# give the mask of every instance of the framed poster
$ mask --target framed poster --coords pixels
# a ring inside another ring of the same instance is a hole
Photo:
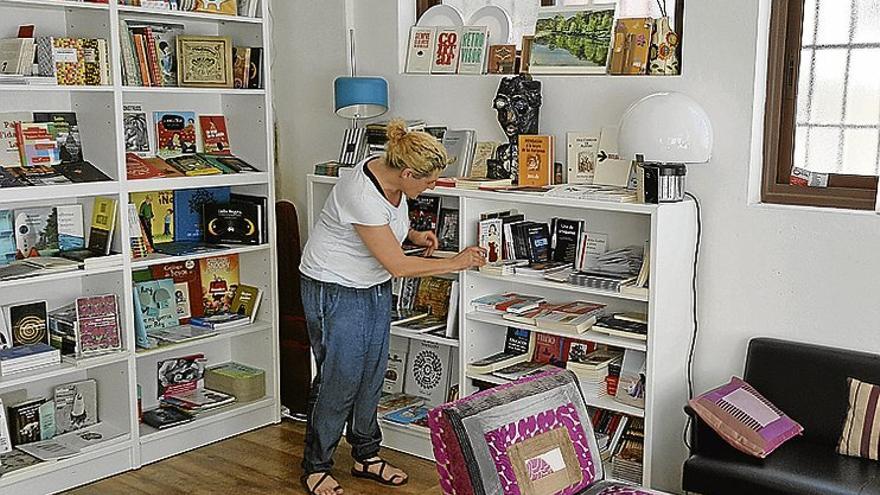
[[[182,87],[198,87],[233,88],[233,69],[232,40],[228,37],[196,36],[178,36],[176,40],[179,65],[178,72],[178,84]]]
[[[605,74],[614,25],[614,9],[606,7],[594,7],[559,9],[542,9],[538,16],[534,38],[531,43],[529,57],[529,74]]]

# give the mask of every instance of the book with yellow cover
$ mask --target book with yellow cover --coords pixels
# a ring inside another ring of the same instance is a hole
[[[519,185],[528,186],[545,186],[551,184],[554,152],[554,140],[552,135],[519,135],[519,152],[518,156],[519,162]]]
[[[116,221],[117,200],[110,197],[96,197],[94,201],[91,223],[88,242],[88,249],[93,252],[109,255],[111,249],[113,233],[115,227]]]
[[[240,284],[239,269],[239,259],[237,254],[206,258],[199,260],[200,277],[202,286],[201,291],[204,315],[209,316],[232,312],[235,295]]]
[[[151,245],[172,242],[174,238],[174,192],[169,190],[131,193],[130,202],[135,205],[145,234]]]
[[[229,15],[238,15],[238,6],[236,0],[197,0],[196,9],[194,9],[198,12]]]

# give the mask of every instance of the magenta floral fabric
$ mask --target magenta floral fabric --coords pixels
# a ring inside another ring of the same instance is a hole
[[[468,495],[474,494],[472,485],[461,450],[459,443],[449,422],[443,415],[444,406],[440,406],[428,412],[428,421],[431,434],[432,444],[441,488],[445,494]]]

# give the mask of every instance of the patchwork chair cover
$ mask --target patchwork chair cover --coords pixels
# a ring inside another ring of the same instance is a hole
[[[618,482],[606,481],[590,417],[576,378],[572,372],[560,369],[499,386],[433,409],[428,416],[434,453],[441,486],[446,495],[649,495],[661,493]]]

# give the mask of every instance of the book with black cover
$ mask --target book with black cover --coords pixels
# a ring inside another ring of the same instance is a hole
[[[413,230],[420,231],[429,231],[436,232],[437,230],[440,211],[440,204],[441,198],[437,196],[420,196],[413,199],[408,199],[410,225]]]
[[[155,249],[156,252],[170,256],[181,256],[195,254],[205,253],[229,248],[224,246],[202,242],[179,241],[167,242],[169,243],[158,244]]]
[[[534,351],[535,341],[533,334],[527,330],[508,327],[507,334],[503,351],[478,360],[467,365],[470,373],[490,373],[514,364],[530,360]]]
[[[17,187],[21,187],[28,186],[31,184],[29,182],[17,175],[12,173],[9,169],[0,166],[0,188]]]
[[[550,261],[550,251],[549,247],[550,241],[549,226],[545,223],[534,223],[524,228],[524,238],[527,245],[528,254],[528,258],[531,263],[542,262]]]
[[[159,408],[144,412],[142,420],[146,424],[152,427],[160,430],[187,423],[194,419],[193,415],[179,410],[175,408],[169,408]]]
[[[47,314],[47,305],[46,301],[35,301],[22,304],[12,305],[8,307],[8,319],[11,329],[13,346],[22,346],[42,343],[49,344],[49,340],[47,324],[48,319]]]
[[[9,429],[13,445],[20,445],[41,440],[40,420],[39,411],[40,407],[46,400],[42,398],[38,398],[8,407]]]
[[[582,220],[574,220],[559,218],[553,218],[551,222],[551,236],[552,260],[569,263],[574,263],[576,258],[578,245],[585,227],[585,222]]]
[[[88,161],[80,161],[78,162],[64,163],[55,166],[55,169],[63,175],[73,183],[97,182],[104,181],[111,181],[112,179]]]
[[[260,228],[261,234],[261,243],[268,243],[268,217],[267,213],[268,203],[268,199],[264,196],[247,195],[243,194],[232,193],[230,196],[231,201],[250,203],[258,206],[259,216],[261,219],[261,224]]]
[[[437,235],[439,242],[439,250],[444,251],[459,251],[459,209],[441,209],[437,229]]]
[[[213,203],[204,205],[203,216],[204,223],[203,228],[206,243],[225,243],[258,245],[261,240],[262,221],[260,217],[260,207],[250,202],[231,201],[227,203]]]

